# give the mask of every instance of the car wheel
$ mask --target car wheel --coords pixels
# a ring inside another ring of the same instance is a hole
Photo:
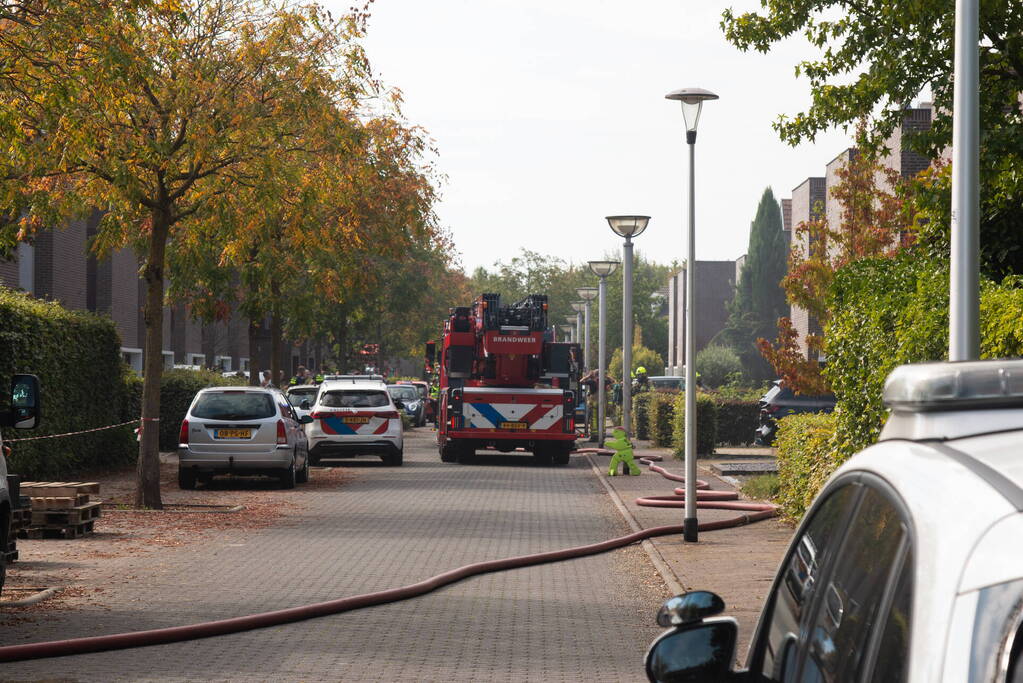
[[[309,467],[310,467],[309,457],[307,453],[302,469],[298,471],[296,475],[296,479],[297,483],[306,483],[309,481],[310,473]]]
[[[475,459],[475,449],[468,446],[460,446],[457,451],[457,461],[461,464],[469,464]]]
[[[178,474],[178,480],[179,488],[183,490],[194,490],[196,487],[197,476],[194,470],[179,467]]]
[[[384,464],[388,466],[402,466],[403,462],[403,450],[398,450],[400,451],[390,453],[384,456],[383,459]]]
[[[286,489],[294,489],[296,484],[297,476],[294,460],[288,468],[279,475],[278,476],[281,488]]]
[[[441,461],[447,463],[452,463],[457,462],[458,459],[456,450],[449,444],[446,444],[438,447]]]
[[[553,456],[553,465],[562,466],[569,464],[570,459],[571,447],[563,447],[554,451]]]
[[[543,447],[539,447],[533,451],[534,462],[538,465],[543,466],[547,466],[551,465],[553,460],[551,451],[547,448]]]

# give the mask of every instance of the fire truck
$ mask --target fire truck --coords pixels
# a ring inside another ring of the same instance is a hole
[[[509,305],[502,305],[500,294],[481,294],[470,307],[454,307],[445,323],[438,358],[434,358],[433,347],[427,346],[428,362],[437,364],[439,370],[438,443],[441,460],[445,462],[468,462],[480,448],[510,452],[520,449],[531,452],[536,460],[543,464],[567,465],[576,437],[574,407],[581,353],[577,344],[554,342],[548,323],[546,295],[534,294]]]

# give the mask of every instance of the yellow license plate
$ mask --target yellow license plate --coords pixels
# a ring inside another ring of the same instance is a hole
[[[251,437],[251,429],[219,429],[215,431],[215,438],[224,439],[247,439]]]
[[[367,424],[371,418],[367,417],[352,416],[350,417],[343,417],[341,421],[345,424]]]
[[[528,430],[528,423],[520,421],[517,422],[501,422],[499,427],[500,429],[517,430]]]

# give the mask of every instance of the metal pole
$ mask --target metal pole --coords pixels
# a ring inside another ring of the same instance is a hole
[[[576,344],[581,343],[582,339],[583,314],[581,311],[577,311],[576,314],[575,339]]]
[[[626,237],[623,249],[623,338],[622,355],[623,359],[621,384],[622,388],[622,424],[627,434],[631,433],[631,388],[632,344],[633,327],[632,322],[632,267],[633,245],[630,237]]]
[[[686,269],[685,352],[685,505],[683,525],[684,540],[688,542],[697,542],[698,538],[696,476],[696,405],[694,315],[694,291],[696,262],[695,251],[695,131],[693,135],[687,135],[689,150],[689,210]]]
[[[584,323],[584,369],[587,374],[591,370],[590,350],[590,328],[591,304],[590,300],[585,300]],[[591,406],[588,395],[585,396],[585,407],[586,431],[588,438],[592,439],[592,434],[590,434],[591,412]]]
[[[606,370],[606,277],[602,275],[599,279],[599,307],[598,330],[598,418],[597,426],[598,434],[598,446],[603,448],[605,440],[606,398],[606,387],[605,382]]]
[[[950,314],[949,361],[975,360],[979,358],[980,337],[979,330],[979,60],[978,39],[979,35],[978,0],[957,0],[956,5],[952,164],[951,221]]]

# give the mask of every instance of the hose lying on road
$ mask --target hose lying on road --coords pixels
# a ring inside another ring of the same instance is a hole
[[[655,527],[597,543],[553,551],[475,563],[445,572],[420,582],[402,587],[252,615],[182,626],[123,633],[0,647],[0,662],[10,662],[124,649],[170,643],[235,633],[305,620],[414,598],[476,575],[583,557],[609,551],[654,537],[683,534],[681,524]],[[770,510],[718,521],[701,523],[698,528],[701,532],[737,526],[775,515],[773,505]],[[697,507],[750,506],[755,504],[729,503],[715,503],[706,500]],[[674,503],[679,496],[663,496],[648,500],[669,499]],[[750,507],[729,507],[725,509],[754,509]],[[652,462],[645,462],[653,469]],[[677,480],[678,475],[669,475]]]

